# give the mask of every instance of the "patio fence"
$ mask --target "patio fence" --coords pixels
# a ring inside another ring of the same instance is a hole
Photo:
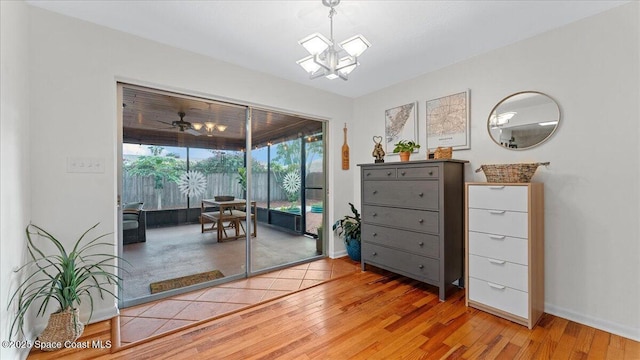
[[[154,189],[155,180],[153,176],[143,176],[125,175],[123,179],[122,203],[139,202],[144,202],[144,209],[151,210],[158,209],[158,197],[161,201],[161,209],[187,208],[187,196],[181,193],[176,183],[165,180],[162,189]],[[242,188],[238,182],[238,177],[236,173],[217,173],[206,175],[207,183],[204,195],[190,198],[190,207],[200,207],[200,199],[210,199],[218,195],[232,195],[238,198],[244,198]],[[254,201],[267,202],[267,173],[253,173],[252,193]],[[287,201],[287,193],[272,175],[271,180],[271,201]]]

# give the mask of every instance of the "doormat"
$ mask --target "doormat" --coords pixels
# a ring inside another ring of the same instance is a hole
[[[218,270],[211,271],[182,277],[166,280],[161,281],[150,284],[150,288],[151,294],[166,291],[200,283],[217,279],[224,277],[223,273]]]

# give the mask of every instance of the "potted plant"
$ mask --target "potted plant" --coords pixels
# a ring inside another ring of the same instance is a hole
[[[409,161],[410,155],[415,149],[419,149],[420,145],[410,140],[402,140],[395,144],[394,143],[395,147],[392,153],[399,153],[401,161]]]
[[[349,203],[353,216],[346,215],[341,219],[336,221],[333,226],[333,230],[336,231],[339,236],[342,236],[345,242],[347,252],[350,258],[355,261],[361,261],[361,218],[359,213],[352,203]]]
[[[36,316],[43,316],[51,299],[59,305],[59,309],[50,315],[48,325],[38,338],[42,343],[63,343],[67,341],[74,341],[83,333],[84,325],[79,321],[79,306],[84,298],[89,300],[90,310],[89,321],[93,312],[94,296],[99,295],[102,299],[106,293],[118,298],[106,285],[116,284],[119,288],[121,278],[114,274],[115,268],[120,268],[113,262],[120,257],[111,253],[95,253],[95,249],[104,246],[114,247],[113,243],[99,242],[106,234],[84,241],[86,235],[99,225],[94,225],[82,234],[69,252],[61,242],[48,232],[38,226],[31,224],[26,227],[27,245],[30,261],[15,271],[25,273],[24,278],[11,297],[9,304],[16,304],[17,312],[11,326],[10,337],[16,331],[22,333],[26,313],[30,307],[36,306],[38,310]],[[33,235],[48,240],[58,251],[52,254],[45,254],[40,246],[34,242]],[[46,347],[42,350],[57,350]]]

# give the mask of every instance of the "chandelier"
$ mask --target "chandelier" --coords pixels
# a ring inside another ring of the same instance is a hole
[[[340,0],[322,0],[323,4],[330,8],[329,16],[330,20],[330,38],[328,39],[320,33],[314,33],[297,42],[304,47],[310,54],[310,55],[296,62],[309,74],[311,79],[315,79],[323,76],[329,79],[333,79],[340,78],[344,80],[348,80],[348,74],[352,72],[359,64],[358,57],[372,45],[360,34],[354,36],[340,43],[337,49],[333,37],[333,17],[336,13],[335,7],[340,3]]]

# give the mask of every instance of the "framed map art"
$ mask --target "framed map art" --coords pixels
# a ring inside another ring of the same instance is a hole
[[[385,151],[387,155],[394,155],[393,151],[395,146],[394,144],[399,142],[401,140],[411,140],[418,144],[418,139],[417,135],[418,131],[417,126],[417,102],[414,102],[389,109],[385,111]]]
[[[426,101],[426,117],[427,149],[434,149],[438,147],[453,147],[453,150],[457,150],[470,149],[469,102],[469,97],[470,90],[446,96],[432,100]]]

